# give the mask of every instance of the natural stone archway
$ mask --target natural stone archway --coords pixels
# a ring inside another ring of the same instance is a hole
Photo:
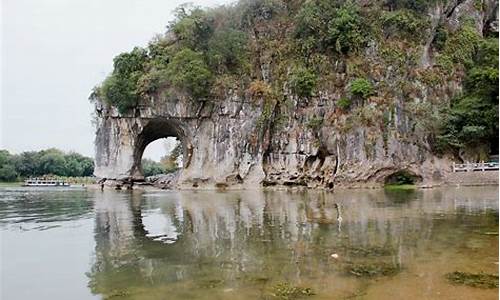
[[[103,119],[97,131],[96,144],[96,163],[95,176],[109,180],[132,181],[142,181],[144,178],[142,167],[142,158],[145,148],[152,142],[161,138],[176,137],[181,141],[184,159],[183,168],[190,168],[193,151],[191,143],[192,136],[187,125],[182,123],[180,119],[170,118],[145,118],[109,117]]]
[[[141,166],[142,155],[147,145],[155,140],[171,136],[177,138],[181,141],[183,150],[183,166],[178,178],[178,185],[185,188],[200,187],[218,187],[239,184],[243,182],[254,185],[260,183],[265,176],[261,165],[262,156],[258,149],[253,148],[247,143],[254,127],[254,116],[245,121],[229,117],[225,114],[212,116],[213,108],[206,108],[204,102],[182,101],[174,101],[155,103],[135,109],[127,114],[119,114],[115,108],[105,105],[98,100],[96,104],[96,141],[95,176],[111,181],[139,181],[144,179]],[[237,113],[241,106],[236,105],[227,109],[232,109]]]
[[[183,155],[187,155],[184,161],[184,166],[189,166],[190,160],[192,156],[192,148],[187,146],[186,139],[186,134],[182,128],[182,124],[177,120],[157,118],[159,119],[150,119],[138,135],[133,159],[134,163],[133,169],[131,173],[135,179],[139,179],[143,176],[142,159],[144,151],[149,144],[161,138],[174,137],[180,140],[183,151]]]

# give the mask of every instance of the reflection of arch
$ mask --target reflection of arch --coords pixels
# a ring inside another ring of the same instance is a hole
[[[184,161],[183,166],[186,167],[189,165],[192,155],[192,148],[187,140],[187,135],[184,127],[178,119],[153,119],[148,121],[148,122],[136,137],[135,146],[133,150],[133,154],[134,166],[131,172],[133,175],[134,179],[142,179],[143,177],[142,163],[141,163],[143,154],[146,147],[152,142],[161,138],[174,137],[180,140],[183,150]]]
[[[177,250],[171,248],[177,248],[179,244],[182,244],[181,237],[179,239],[175,244],[169,245],[148,236],[148,232],[143,222],[143,218],[141,205],[143,200],[142,193],[133,193],[132,200],[130,203],[130,208],[133,217],[132,222],[133,233],[134,239],[140,248],[140,252],[147,258],[151,258],[151,252],[154,258],[154,253],[158,253],[162,256],[168,255],[171,249],[174,254]]]
[[[106,296],[136,285],[142,291],[157,287],[151,282],[172,283],[172,290],[187,286],[205,276],[199,269],[217,267],[216,278],[225,280],[227,285],[233,287],[241,283],[240,278],[261,278],[263,268],[274,265],[277,271],[287,278],[300,280],[301,274],[310,274],[311,268],[319,277],[339,271],[341,266],[337,261],[334,266],[329,262],[330,249],[338,249],[341,256],[352,261],[364,262],[364,251],[374,251],[371,258],[404,266],[414,257],[426,252],[430,243],[444,236],[448,238],[450,226],[463,223],[461,214],[453,213],[446,216],[453,224],[432,217],[439,202],[439,212],[458,212],[469,209],[476,212],[491,212],[483,216],[490,218],[499,218],[491,209],[498,212],[497,189],[489,195],[481,195],[487,202],[477,201],[477,189],[459,190],[452,189],[444,193],[440,190],[427,190],[415,192],[419,200],[412,196],[407,202],[399,203],[395,195],[381,191],[342,191],[332,194],[321,192],[296,193],[268,191],[172,193],[166,192],[145,194],[141,191],[98,191],[95,198],[96,224],[96,258],[89,275],[92,291]],[[158,209],[160,213],[172,219],[181,234],[175,243],[167,244],[150,238],[143,220],[143,210]],[[342,234],[336,232],[336,214],[335,203],[341,203],[343,210]],[[276,264],[276,255],[271,255],[269,249],[277,249],[283,260]],[[157,201],[147,201],[148,197],[159,197]],[[130,274],[126,280],[118,280],[124,274]],[[407,219],[400,216],[413,214]],[[175,284],[186,279],[179,286]],[[395,204],[400,209],[394,210]]]

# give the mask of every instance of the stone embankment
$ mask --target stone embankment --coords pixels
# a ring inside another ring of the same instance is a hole
[[[459,172],[449,173],[445,180],[445,184],[450,185],[472,186],[489,185],[499,185],[499,171],[477,171],[475,172]]]

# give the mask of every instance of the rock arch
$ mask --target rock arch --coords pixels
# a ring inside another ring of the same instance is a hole
[[[148,121],[142,130],[137,136],[136,146],[134,150],[134,154],[133,158],[134,162],[134,166],[131,172],[134,179],[141,179],[143,173],[141,164],[144,151],[147,146],[154,141],[163,138],[174,137],[180,140],[183,150],[183,155],[185,155],[184,166],[188,167],[192,156],[192,147],[191,147],[187,137],[186,130],[183,126],[182,122],[176,119],[169,119],[157,118],[148,120]]]
[[[169,137],[177,137],[182,143],[184,163],[178,178],[177,186],[181,188],[214,188],[244,183],[252,185],[260,183],[265,175],[262,169],[262,155],[247,144],[255,124],[252,122],[243,123],[238,118],[232,118],[226,113],[219,114],[215,113],[213,107],[205,108],[206,104],[202,102],[182,101],[154,102],[135,109],[125,114],[121,114],[114,108],[106,105],[97,100],[96,105],[95,174],[98,178],[105,179],[108,183],[140,181],[144,179],[141,163],[142,155],[147,145],[157,139]],[[239,109],[236,105],[233,109]]]
[[[142,181],[144,178],[141,161],[145,148],[152,142],[158,139],[170,137],[178,138],[182,143],[184,161],[183,165],[183,169],[189,169],[193,156],[192,135],[188,124],[183,124],[182,119],[163,117],[144,118],[138,117],[109,117],[102,119],[98,127],[96,135],[96,162],[95,174],[97,177],[112,181],[121,181],[125,182],[134,181]]]

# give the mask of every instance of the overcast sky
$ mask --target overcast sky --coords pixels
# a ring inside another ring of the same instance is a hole
[[[233,2],[228,0],[201,0],[197,1],[159,0],[1,0],[1,93],[0,148],[17,153],[29,150],[37,150],[54,147],[67,151],[76,151],[89,156],[94,156],[94,129],[91,124],[92,105],[88,101],[88,96],[93,86],[101,82],[112,69],[112,58],[121,52],[129,51],[135,46],[145,46],[155,34],[164,32],[167,24],[173,17],[172,12],[174,8],[187,1],[204,7]],[[165,152],[164,148],[159,142],[153,150],[148,147],[146,156],[157,159]]]

